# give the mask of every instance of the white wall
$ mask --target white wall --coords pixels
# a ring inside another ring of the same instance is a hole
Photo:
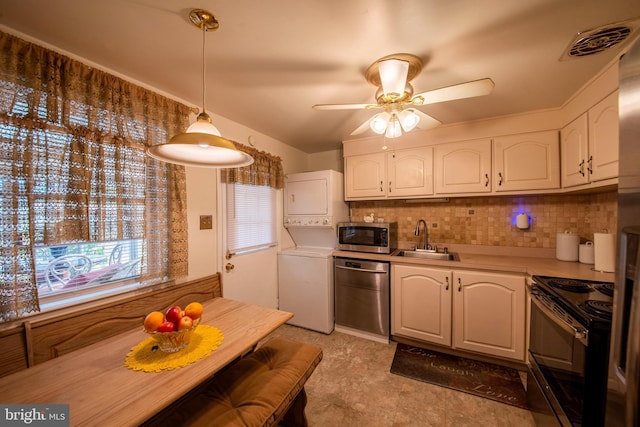
[[[218,206],[217,195],[218,173],[216,169],[186,167],[187,185],[187,214],[189,239],[189,276],[183,280],[191,280],[213,274],[221,271],[220,258],[218,251],[218,219],[217,210]],[[285,173],[294,173],[308,170],[308,154],[278,141],[242,125],[219,116],[212,115],[212,121],[224,137],[269,153],[278,156],[282,159]],[[199,230],[199,215],[213,215],[213,230]],[[291,247],[293,243],[285,229],[281,226],[279,231],[281,248]],[[255,265],[256,271],[267,271],[269,266]],[[282,205],[280,196],[278,215],[282,224]]]

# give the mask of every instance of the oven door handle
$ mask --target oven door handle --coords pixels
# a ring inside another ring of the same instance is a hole
[[[588,330],[582,329],[578,329],[572,325],[567,322],[556,314],[540,300],[535,293],[531,293],[532,301],[547,317],[564,330],[569,333],[573,335],[575,339],[576,339],[586,346],[588,345]]]

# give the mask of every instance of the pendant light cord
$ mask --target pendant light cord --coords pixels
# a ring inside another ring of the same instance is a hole
[[[206,95],[206,31],[207,33],[206,25],[203,24],[202,27],[203,38],[202,49],[203,49],[202,54],[203,63],[202,64],[202,82],[203,92],[202,97],[203,113],[206,113],[206,99],[205,101]]]

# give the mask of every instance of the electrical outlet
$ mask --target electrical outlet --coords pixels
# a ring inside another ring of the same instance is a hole
[[[437,222],[432,222],[431,224],[431,228],[433,229],[437,229],[439,227],[439,223]]]
[[[468,212],[469,215],[474,215],[475,212],[474,209],[469,209]]]
[[[201,215],[200,218],[200,228],[201,230],[205,230],[212,229],[212,215]]]

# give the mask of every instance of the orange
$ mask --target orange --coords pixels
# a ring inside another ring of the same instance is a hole
[[[156,331],[159,326],[165,321],[165,317],[163,313],[158,311],[155,311],[148,314],[145,318],[144,323],[144,329],[150,332]]]
[[[197,302],[192,302],[185,307],[184,311],[185,315],[189,317],[194,320],[200,318],[203,312],[203,307],[201,303]]]

